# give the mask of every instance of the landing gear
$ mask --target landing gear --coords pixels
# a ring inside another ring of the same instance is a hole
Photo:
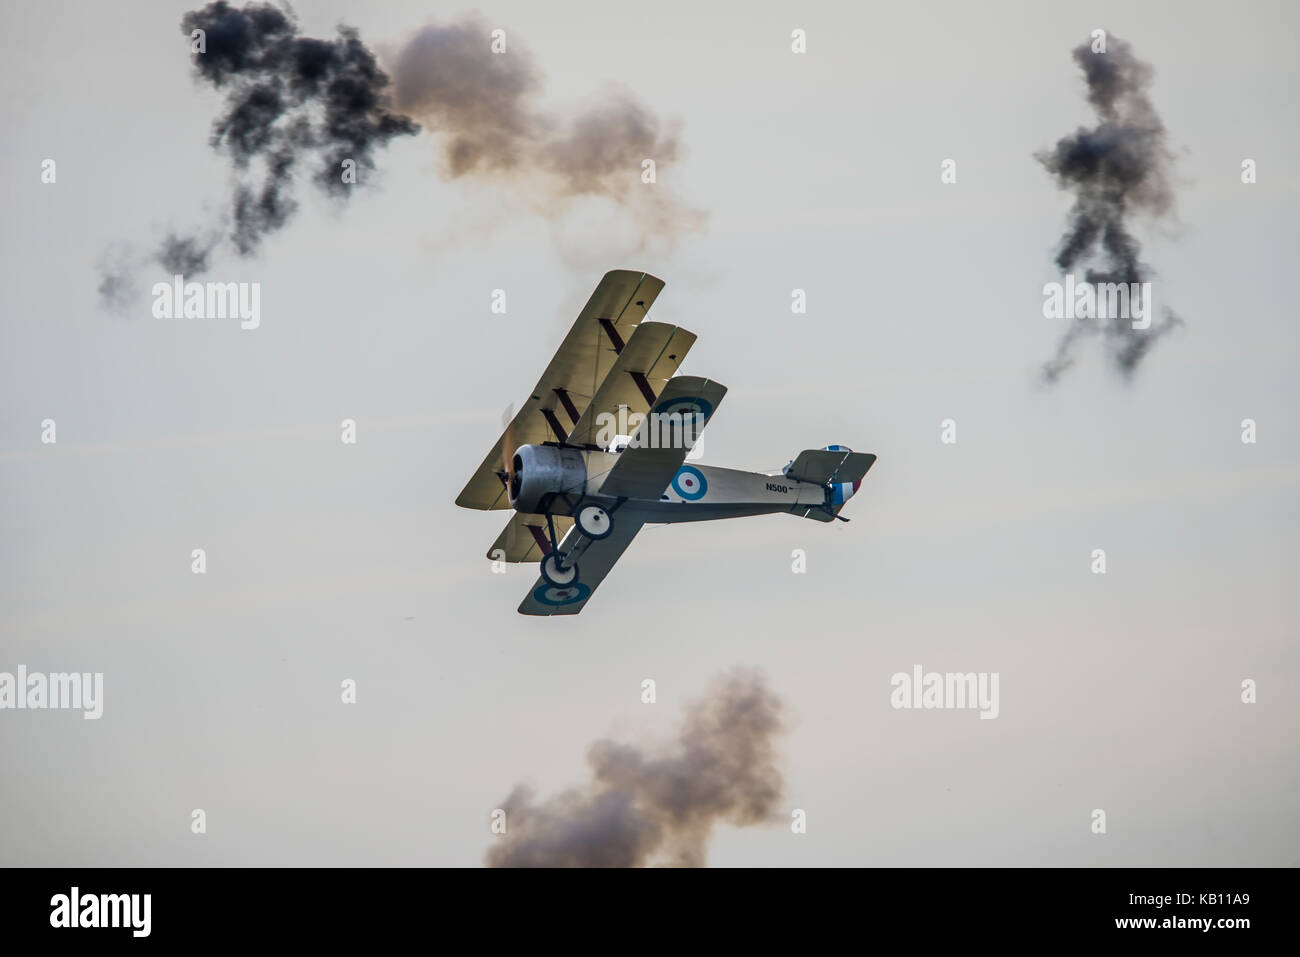
[[[600,505],[594,504],[588,504],[581,507],[575,514],[575,521],[581,533],[592,540],[599,540],[608,536],[612,531],[612,520],[608,511]]]
[[[578,579],[579,570],[577,564],[565,565],[561,563],[558,552],[554,551],[544,557],[540,565],[540,574],[547,583],[557,587],[563,587],[575,583]]]
[[[613,526],[612,513],[622,504],[621,500],[609,509],[594,502],[588,502],[571,513],[581,537],[562,556],[552,513],[546,512],[547,530],[550,549],[541,562],[540,573],[545,582],[555,588],[563,589],[569,586],[579,587],[579,572],[576,560],[583,554],[590,543],[606,538],[611,534]]]

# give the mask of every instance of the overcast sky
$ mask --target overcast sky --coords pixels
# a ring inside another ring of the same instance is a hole
[[[785,807],[805,809],[809,824],[718,830],[711,865],[1300,865],[1300,660],[1296,639],[1300,470],[1295,297],[1299,203],[1295,7],[1288,3],[697,4],[489,3],[476,9],[546,74],[540,105],[562,116],[620,86],[679,129],[686,155],[659,168],[659,183],[708,220],[675,243],[642,248],[618,205],[595,200],[548,223],[508,190],[441,178],[437,135],[396,139],[344,207],[302,188],[300,215],[249,261],[220,253],[207,279],[261,283],[261,324],[152,318],[147,296],[121,316],[100,303],[98,262],[113,242],[149,247],[166,228],[191,226],[226,201],[227,163],[207,146],[217,96],[193,82],[179,3],[49,3],[0,6],[4,208],[0,294],[0,670],[104,672],[103,719],[56,711],[0,711],[0,864],[478,865],[491,842],[489,814],[520,781],[549,794],[586,781],[585,750],[594,739],[660,740],[714,676],[739,664],[760,668],[788,710]],[[802,450],[838,442],[880,457],[840,524],[775,516],[644,530],[580,617],[534,619],[515,613],[536,566],[495,574],[483,556],[507,515],[459,510],[452,501],[499,434],[501,410],[523,400],[601,275],[610,268],[645,268],[668,283],[650,314],[700,336],[682,370],[730,387],[705,437],[705,464],[776,470]],[[1138,228],[1161,298],[1187,321],[1124,383],[1093,340],[1054,389],[1036,378],[1068,321],[1043,318],[1042,293],[1071,203],[1032,156],[1092,119],[1070,51],[1098,27],[1124,38],[1157,70],[1151,94],[1176,154],[1176,223]],[[436,3],[299,3],[303,32],[326,37],[344,20],[379,50],[476,8]],[[1000,716],[890,708],[890,675],[914,667],[1000,674]],[[791,314],[791,290],[807,290],[808,314]],[[340,703],[340,681],[357,681],[357,704]],[[642,679],[657,681],[658,703],[640,703]],[[807,30],[808,53],[791,53],[792,29]],[[192,809],[207,811],[207,834],[191,834]],[[940,443],[940,422],[956,420],[957,444]],[[194,548],[207,550],[207,574],[190,573]],[[340,442],[342,419],[357,421],[357,444]],[[492,290],[507,290],[507,314],[490,312]],[[57,444],[41,444],[43,419],[57,421]],[[1242,680],[1257,681],[1258,703],[1241,703]],[[1240,182],[1244,158],[1257,161],[1258,183]],[[939,182],[945,158],[957,160],[957,183]],[[1242,419],[1257,421],[1258,442],[1242,444]],[[791,573],[793,550],[806,551],[807,574]],[[44,159],[57,161],[57,182],[40,182]]]

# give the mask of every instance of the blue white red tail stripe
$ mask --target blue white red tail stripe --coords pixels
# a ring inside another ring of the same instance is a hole
[[[862,479],[851,483],[832,483],[831,488],[831,504],[838,506],[842,505],[857,492],[861,485]],[[824,450],[839,452],[849,452],[853,450],[846,446],[836,444],[826,446]]]

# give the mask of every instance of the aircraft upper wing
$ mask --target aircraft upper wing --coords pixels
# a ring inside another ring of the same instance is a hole
[[[510,563],[529,562],[539,562],[550,550],[546,516],[535,514],[515,512],[486,554],[489,559]],[[573,518],[565,515],[552,516],[557,537],[563,537],[573,524]]]
[[[657,278],[639,271],[613,270],[604,276],[535,387],[507,429],[513,445],[565,440],[569,429],[580,422],[583,413],[636,331],[665,283]],[[509,503],[502,474],[504,432],[455,501],[463,507],[482,509],[508,508]],[[683,356],[688,345],[675,355]],[[647,338],[647,352],[653,343]]]
[[[600,495],[658,500],[684,462],[690,448],[674,437],[674,424],[701,416],[693,433],[694,438],[711,419],[727,390],[724,385],[702,377],[679,376],[671,379],[651,411],[642,422],[627,449],[621,453],[599,489]],[[681,420],[661,418],[679,413],[683,416]],[[652,429],[658,429],[658,436],[652,436]]]
[[[572,615],[578,614],[627,548],[646,522],[631,508],[622,508],[614,514],[611,532],[604,538],[594,541],[581,534],[578,528],[573,526],[560,544],[560,551],[576,561],[579,573],[577,582],[567,586],[554,586],[539,577],[518,608],[518,613],[531,616]]]

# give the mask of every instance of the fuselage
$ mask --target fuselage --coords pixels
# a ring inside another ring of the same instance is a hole
[[[659,500],[629,499],[626,504],[647,515],[649,521],[667,523],[707,520],[791,511],[797,507],[821,506],[826,500],[825,487],[789,479],[780,473],[770,474],[710,466],[687,462],[681,465]],[[616,453],[590,451],[583,453],[587,466],[585,497],[612,505],[618,500],[601,494],[601,484],[620,456]]]

